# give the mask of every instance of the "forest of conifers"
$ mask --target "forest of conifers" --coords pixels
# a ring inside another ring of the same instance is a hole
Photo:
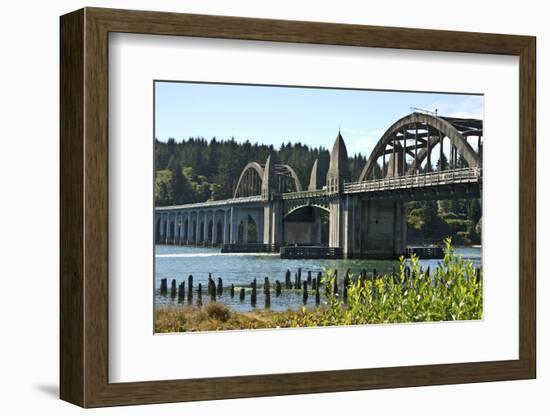
[[[155,206],[174,205],[223,199],[232,197],[235,185],[243,168],[248,162],[255,161],[263,165],[270,153],[277,163],[290,165],[296,172],[304,188],[308,186],[311,169],[316,158],[322,178],[320,183],[324,183],[330,157],[329,150],[321,147],[312,148],[299,142],[282,144],[279,148],[247,141],[239,142],[234,139],[224,140],[197,138],[189,138],[178,142],[171,138],[167,142],[155,141]],[[477,199],[459,199],[450,201],[426,201],[409,203],[408,226],[408,236],[409,242],[429,243],[433,240],[439,242],[446,236],[451,236],[456,244],[466,244],[479,243],[481,230],[481,201]],[[360,154],[349,156],[349,167],[352,181],[357,179],[366,162],[366,157]]]

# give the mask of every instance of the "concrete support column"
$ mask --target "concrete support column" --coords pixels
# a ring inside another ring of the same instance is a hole
[[[164,244],[165,240],[165,230],[164,219],[164,215],[161,214],[160,217],[158,224],[159,224],[159,239],[158,243],[160,244]]]
[[[194,242],[193,222],[194,214],[193,212],[190,212],[188,216],[187,242],[190,243],[190,242]]]
[[[283,221],[283,201],[279,197],[269,202],[267,202],[263,209],[263,244],[281,244],[284,242]]]
[[[223,244],[228,244],[230,241],[230,228],[229,226],[230,222],[229,220],[230,212],[229,210],[225,210],[223,214]]]
[[[272,210],[271,203],[267,203],[264,207],[263,210],[263,243],[266,244],[272,244],[271,227],[272,229],[271,218],[271,212]]]
[[[167,215],[166,238],[166,244],[171,244],[172,232],[172,215],[170,214]]]
[[[278,198],[273,200],[272,204],[271,215],[272,232],[271,241],[272,244],[284,244],[283,215],[283,201]]]
[[[341,225],[342,215],[341,198],[338,198],[331,201],[329,205],[330,212],[329,213],[329,247],[342,248],[342,238]]]
[[[407,211],[406,204],[400,201],[394,202],[394,234],[393,238],[394,242],[394,252],[396,256],[404,255],[406,250]]]
[[[177,234],[177,239],[176,243],[179,244],[183,243],[182,242],[183,234],[182,229],[183,231],[183,213],[180,211],[178,215]]]
[[[248,211],[246,211],[244,216],[243,223],[243,243],[247,244],[249,242],[248,239],[249,217]]]
[[[348,195],[343,200],[344,206],[343,206],[341,230],[343,236],[342,240],[343,246],[342,248],[344,257],[350,257],[348,258],[358,257],[360,253],[361,247],[360,235],[361,231],[361,221],[360,206],[361,202],[358,196]]]
[[[238,234],[237,213],[237,208],[233,207],[231,207],[230,212],[230,222],[229,226],[230,230],[230,237],[229,239],[231,244],[233,244],[237,243],[238,239]]]
[[[207,212],[203,212],[203,239],[203,243],[207,241],[208,239],[208,216]]]
[[[196,213],[195,230],[195,236],[194,241],[195,239],[195,244],[199,242],[200,236],[200,227],[201,213],[199,212]]]
[[[264,230],[264,228],[263,209],[257,209],[256,212],[256,216],[255,220],[257,225],[257,242],[259,243],[263,242]]]
[[[218,223],[217,222],[218,220],[217,215],[217,211],[214,211],[212,217],[212,221],[213,225],[212,226],[212,242],[213,244],[217,243],[217,232],[218,226],[217,228]]]

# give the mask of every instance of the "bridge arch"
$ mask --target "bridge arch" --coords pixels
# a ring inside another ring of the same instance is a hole
[[[360,181],[368,180],[377,162],[378,158],[384,154],[388,145],[392,143],[399,133],[400,134],[406,139],[410,138],[405,131],[410,125],[420,125],[427,130],[428,133],[424,134],[426,143],[433,146],[440,142],[440,136],[431,136],[430,132],[436,131],[441,134],[441,138],[449,138],[452,144],[470,167],[477,167],[481,164],[479,156],[468,142],[466,138],[470,135],[477,135],[481,134],[481,130],[468,128],[464,129],[459,125],[457,120],[464,122],[464,120],[437,116],[423,113],[414,112],[398,120],[387,129],[373,149],[358,179]],[[425,158],[427,154],[427,149],[422,149],[420,154],[417,154],[417,160]],[[406,149],[406,153],[414,157],[415,154]],[[399,144],[398,148],[402,151],[403,147]]]
[[[311,201],[297,205],[289,207],[288,211],[286,211],[285,210],[283,219],[284,219],[290,216],[294,213],[305,208],[311,207],[312,208],[317,208],[322,210],[330,214],[330,210],[328,206],[321,201],[318,202],[314,200],[311,200]]]
[[[242,170],[236,185],[234,194],[234,198],[261,195],[265,169],[257,162],[249,162]],[[276,164],[273,170],[275,182],[272,186],[278,193],[293,192],[299,192],[303,189],[299,178],[294,169],[289,164]]]
[[[296,206],[285,215],[283,219],[283,238],[284,244],[313,245],[328,245],[329,235],[329,217],[330,211],[325,207],[313,203]]]
[[[261,187],[264,170],[260,164],[256,162],[250,162],[242,170],[235,188],[234,196],[235,198],[255,195],[259,195],[261,192]]]
[[[280,165],[275,165],[275,172],[277,176],[277,183],[278,191],[282,193],[289,192],[299,192],[303,190],[300,180],[295,171],[290,165],[286,164]]]

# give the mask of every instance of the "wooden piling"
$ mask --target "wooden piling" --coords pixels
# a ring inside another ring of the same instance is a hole
[[[160,292],[162,295],[166,295],[167,293],[167,278],[162,278],[161,281]]]
[[[231,284],[230,291],[230,297],[233,298],[235,294],[235,291],[234,284]]]
[[[307,277],[307,281],[308,285],[311,285],[312,283],[312,275],[311,271],[308,271]]]
[[[251,303],[251,304],[254,308],[256,306],[257,296],[257,285],[256,278],[255,278],[252,283]]]
[[[322,282],[322,273],[320,270],[317,275],[317,285],[320,286],[321,286]]]
[[[286,273],[285,274],[285,289],[291,289],[291,274],[290,270],[287,269]]]
[[[177,287],[176,280],[174,279],[172,279],[171,284],[171,297],[174,298],[176,296],[177,292]]]
[[[239,299],[241,302],[244,301],[245,297],[245,290],[244,288],[240,288],[239,295]]]
[[[276,296],[280,296],[281,294],[281,284],[278,279],[277,281],[276,279],[275,286],[275,292]]]
[[[197,297],[197,304],[200,306],[202,303],[202,284],[200,283],[198,284]]]
[[[188,278],[188,300],[192,300],[193,294],[193,275],[189,275]]]
[[[312,289],[315,290],[317,289],[317,280],[318,279],[314,278],[312,280]]]
[[[179,286],[178,289],[178,298],[180,301],[184,299],[185,295],[185,281],[182,281]]]
[[[271,306],[271,300],[269,287],[266,292],[264,294],[264,305],[265,309],[269,309]]]
[[[263,293],[266,294],[270,292],[270,285],[269,278],[266,276],[264,279]]]
[[[208,295],[212,296],[213,294],[215,297],[216,291],[216,286],[214,281],[209,274],[207,290]]]
[[[308,283],[306,279],[303,283],[303,299],[302,299],[304,304],[306,304],[308,299]]]
[[[223,293],[223,282],[221,277],[218,277],[217,294],[220,295]]]

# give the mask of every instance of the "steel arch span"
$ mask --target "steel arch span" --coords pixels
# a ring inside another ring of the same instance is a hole
[[[234,198],[245,197],[260,195],[262,190],[262,186],[266,177],[266,168],[257,162],[250,162],[242,170],[236,185],[234,193]],[[293,192],[299,192],[303,190],[301,183],[294,169],[289,164],[275,164],[273,171],[275,179],[274,188],[278,193]]]
[[[478,167],[482,164],[480,156],[468,142],[466,138],[472,135],[482,135],[481,120],[440,117],[424,113],[414,112],[398,120],[387,129],[373,149],[357,181],[364,181],[368,180],[378,160],[386,151],[388,145],[393,145],[394,140],[400,134],[400,140],[414,139],[424,141],[426,147],[432,147],[439,143],[445,137],[450,139],[451,143],[457,150],[459,155],[463,157],[469,167]],[[406,153],[416,158],[411,170],[428,155],[427,148],[422,148],[420,154],[415,155],[409,148],[405,148]],[[408,129],[412,126],[419,127],[427,131],[420,134],[409,133]],[[400,143],[395,148],[404,149]]]
[[[264,169],[259,163],[255,162],[250,162],[242,170],[236,185],[234,194],[234,198],[250,196],[255,195],[259,195],[261,192],[261,186],[263,179],[264,173]]]

